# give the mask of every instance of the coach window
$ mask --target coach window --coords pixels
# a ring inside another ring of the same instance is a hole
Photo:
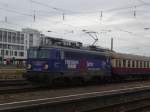
[[[130,65],[130,60],[128,60],[128,65],[129,69],[130,67],[131,63]]]
[[[135,68],[137,68],[137,61],[135,59]]]
[[[142,61],[142,68],[144,68],[144,61]]]
[[[136,68],[140,67],[139,66],[139,61],[136,61]]]
[[[121,67],[121,60],[119,60],[119,67]]]
[[[147,68],[149,68],[149,62],[147,60],[146,64],[147,62]]]
[[[132,61],[132,62],[132,66],[134,69],[135,65],[134,61]]]
[[[144,60],[143,62],[143,68],[147,67],[146,66],[146,64]]]
[[[142,61],[140,61],[140,68],[142,68]]]
[[[120,60],[116,59],[116,67],[119,67],[119,61]]]
[[[123,60],[123,67],[126,67],[126,60]]]
[[[147,68],[147,64],[145,60],[144,63],[144,68]]]
[[[113,67],[116,67],[116,59],[112,59],[111,62]]]
[[[148,62],[146,60],[146,68],[148,68]]]
[[[113,59],[111,62],[113,67],[116,67],[116,59]]]
[[[140,61],[138,61],[138,68],[140,68]]]
[[[144,61],[142,61],[142,68],[144,68]]]

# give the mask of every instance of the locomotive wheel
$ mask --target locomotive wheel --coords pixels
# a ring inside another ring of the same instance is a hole
[[[102,79],[100,78],[102,77],[95,76],[91,78],[90,81],[91,83],[98,84],[100,83]]]
[[[85,82],[83,78],[81,77],[75,77],[73,78],[72,79],[72,84],[75,85],[81,85],[85,84]]]
[[[63,77],[59,78],[57,78],[52,81],[52,84],[56,86],[65,86],[69,85],[70,81],[70,79]]]

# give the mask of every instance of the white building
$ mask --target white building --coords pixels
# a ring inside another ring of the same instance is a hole
[[[24,28],[23,30],[22,28],[22,32],[25,34],[26,40],[27,49],[28,48],[34,46],[39,46],[42,39],[42,35],[41,32],[40,32],[37,30],[28,28]]]
[[[38,46],[40,42],[42,37],[41,38],[41,33],[39,31],[27,28],[26,29],[22,29],[22,31],[17,31],[9,29],[0,28],[0,62],[2,63],[6,63],[8,61],[12,61],[12,60],[18,63],[18,62],[22,62],[21,61],[26,59],[27,57],[27,49],[32,46]]]

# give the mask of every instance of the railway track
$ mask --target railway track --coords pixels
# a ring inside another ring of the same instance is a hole
[[[26,92],[35,91],[40,89],[44,89],[46,86],[41,84],[37,85],[31,83],[25,80],[1,80],[0,83],[0,94],[9,94],[22,92]]]
[[[10,86],[4,87],[0,87],[0,94],[10,94],[24,92],[30,92],[37,91],[41,89],[44,89],[45,86],[41,85],[36,86],[38,85],[24,85],[22,86]]]
[[[130,82],[132,81],[128,82],[127,81],[121,82],[114,82],[107,84],[109,83],[91,83],[80,85],[58,85],[48,86],[41,83],[32,83],[26,80],[0,80],[0,94],[11,94],[16,93],[31,92],[42,90],[56,90],[75,89],[82,88],[86,87],[85,88],[93,86],[101,86],[105,85],[103,86],[108,85],[106,86],[111,85],[117,85],[123,83],[132,83],[136,82],[135,83],[139,81]]]
[[[21,80],[17,79],[19,80],[0,80],[0,87],[9,86],[14,86],[21,85],[25,85],[29,84],[29,82],[25,80]]]
[[[100,112],[98,111],[107,112],[128,112],[141,109],[147,106],[149,106],[150,98],[150,81],[145,81],[147,82],[134,82],[118,84],[113,84],[90,86],[74,88],[60,89],[52,89],[48,91],[45,93],[42,91],[35,92],[30,93],[26,93],[16,96],[16,94],[13,96],[5,98],[5,102],[1,103],[0,106],[0,111],[5,110],[10,111],[21,112],[19,111],[30,112],[36,111],[43,112],[41,111],[47,112],[51,111],[56,112],[74,112],[78,111],[83,112]],[[6,100],[10,100],[11,98],[11,102],[6,102]]]

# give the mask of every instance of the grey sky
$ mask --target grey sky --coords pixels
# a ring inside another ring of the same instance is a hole
[[[94,40],[82,31],[83,29],[91,31],[99,32],[99,40],[97,45],[104,47],[110,47],[110,38],[113,37],[114,39],[114,48],[116,51],[137,54],[146,55],[150,56],[150,30],[143,30],[150,27],[150,15],[149,11],[150,7],[150,0],[0,0],[0,23],[1,27],[15,29],[19,30],[24,27],[28,27],[35,28],[43,32],[44,34],[61,38],[65,38],[67,39],[80,41],[86,44],[91,44]],[[62,13],[65,13],[65,20],[63,20]],[[34,10],[35,12],[35,22],[34,19]],[[100,19],[101,14],[101,10],[103,15]],[[5,22],[6,16],[7,18],[7,22]],[[50,30],[53,32],[46,32]],[[42,3],[42,5],[39,4]]]

